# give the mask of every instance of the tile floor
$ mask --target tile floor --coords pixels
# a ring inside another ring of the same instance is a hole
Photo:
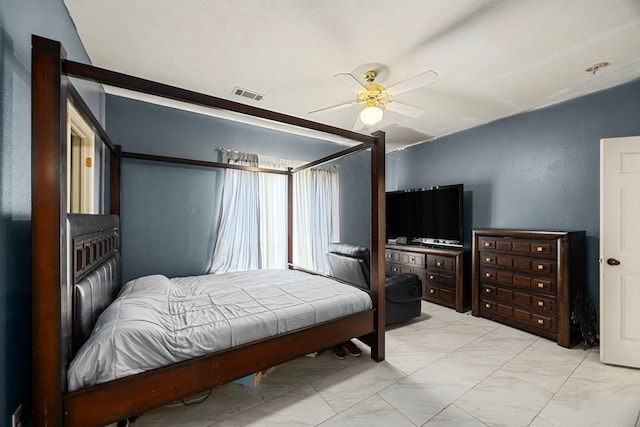
[[[213,390],[206,402],[185,406],[166,407],[143,414],[131,427],[279,426],[395,426],[462,427],[503,426],[562,427],[581,426],[640,427],[640,370],[600,364],[597,348],[585,352],[580,346],[570,350],[558,346],[553,342],[494,322],[424,302],[421,318],[389,329],[386,336],[386,361],[377,364],[368,357],[368,348],[358,342],[365,354],[359,359],[336,360],[328,350],[314,358],[306,357],[278,366],[254,390],[232,383]]]

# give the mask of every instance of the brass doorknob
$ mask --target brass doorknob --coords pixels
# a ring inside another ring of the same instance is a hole
[[[614,258],[611,258],[607,259],[607,264],[613,266],[615,266],[620,265],[620,261]]]

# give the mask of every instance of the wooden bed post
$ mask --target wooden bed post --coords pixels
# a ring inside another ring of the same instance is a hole
[[[120,215],[121,189],[121,170],[122,148],[120,145],[116,145],[114,150],[110,150],[110,174],[109,197],[110,206],[109,209],[109,213],[113,215]]]
[[[60,43],[32,35],[32,242],[32,320],[33,426],[61,426],[63,422],[62,406],[61,329],[61,281],[64,275],[61,262],[64,258],[65,249],[60,236],[65,233],[66,195],[66,104],[66,77],[62,75],[61,66],[65,53]]]
[[[288,169],[287,182],[287,210],[288,228],[287,261],[290,267],[293,263],[293,214],[294,210],[293,203],[293,168],[289,167]]]
[[[383,131],[378,131],[373,134],[377,140],[371,149],[371,228],[372,232],[371,239],[371,286],[372,296],[377,313],[375,317],[375,322],[371,350],[371,358],[379,362],[385,359],[385,291],[384,280],[385,276],[384,267],[385,235],[385,135]]]

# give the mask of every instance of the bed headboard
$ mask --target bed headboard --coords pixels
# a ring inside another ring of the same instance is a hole
[[[100,313],[115,299],[121,286],[121,260],[119,251],[120,245],[119,216],[113,215],[67,214],[67,232],[66,279],[63,283],[61,291],[62,323],[62,336],[63,380],[66,388],[66,372],[70,362],[77,351],[87,339]]]

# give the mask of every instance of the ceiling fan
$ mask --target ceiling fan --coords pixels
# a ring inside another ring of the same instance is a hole
[[[375,70],[370,70],[365,72],[363,76],[367,83],[362,85],[351,73],[338,73],[333,76],[347,86],[354,90],[356,94],[356,100],[308,112],[311,114],[342,109],[354,105],[363,104],[354,129],[359,129],[365,126],[370,126],[374,125],[382,120],[385,109],[416,118],[425,112],[420,108],[391,99],[395,96],[437,81],[439,77],[436,72],[429,70],[399,82],[387,88],[374,82],[379,72]]]

